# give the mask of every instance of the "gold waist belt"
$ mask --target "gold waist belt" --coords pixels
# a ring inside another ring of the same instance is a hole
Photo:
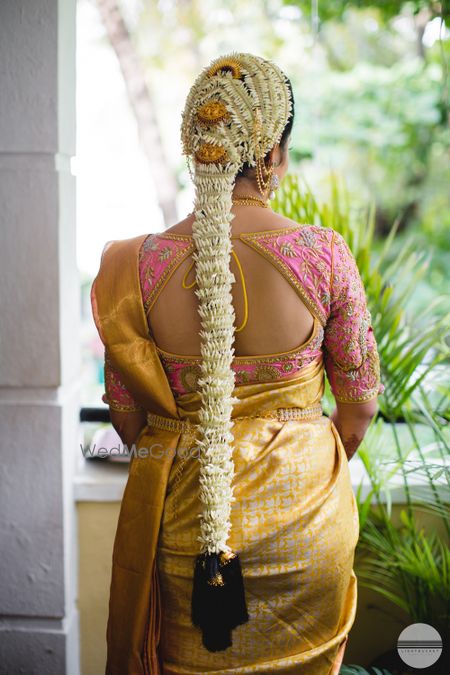
[[[237,417],[233,417],[232,421],[244,419],[265,419],[263,418],[275,419],[279,421],[298,420],[308,420],[317,419],[323,416],[323,411],[321,403],[305,408],[279,408],[273,411],[269,411],[265,413]],[[193,433],[200,425],[193,423],[188,420],[183,420],[161,416],[153,413],[148,413],[147,418],[147,425],[166,430],[187,433]]]

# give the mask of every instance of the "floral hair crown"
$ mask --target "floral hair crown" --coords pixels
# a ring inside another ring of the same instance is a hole
[[[270,61],[245,53],[233,53],[213,61],[197,78],[188,95],[182,117],[181,137],[184,154],[198,165],[216,164],[238,173],[245,162],[254,168],[273,146],[279,142],[292,111],[292,100],[286,77],[280,69]]]

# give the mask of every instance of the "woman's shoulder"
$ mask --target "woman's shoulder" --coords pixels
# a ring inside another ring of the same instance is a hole
[[[285,230],[288,236],[292,230],[293,235],[301,231],[314,233],[318,236],[331,242],[332,236],[334,231],[332,228],[303,221],[298,221],[276,212],[261,212],[257,227],[236,228],[239,233],[266,232],[272,232],[277,233],[281,230]],[[153,236],[164,238],[165,235],[174,236],[192,236],[192,226],[195,219],[194,214],[190,215],[176,224],[160,232],[154,233]]]
[[[121,263],[126,259],[139,253],[148,235],[142,234],[130,238],[109,240],[104,244],[100,256],[100,261],[99,270],[103,270]]]
[[[342,257],[352,257],[350,246],[343,234],[331,227],[318,224],[313,224],[305,222],[300,222],[287,218],[282,218],[288,227],[292,227],[292,232],[300,235],[299,243],[302,241],[306,243],[310,242],[312,246],[316,242],[328,249],[333,257],[338,254]]]
[[[314,224],[306,221],[296,220],[280,214],[274,214],[276,218],[273,222],[273,229],[275,234],[281,229],[285,236],[294,240],[299,244],[303,244],[307,246],[314,247],[315,244],[329,248],[331,246],[335,232],[332,228],[318,224]]]
[[[188,236],[192,235],[192,225],[195,219],[193,212],[183,219],[172,226],[159,232],[155,233],[156,236],[173,235]]]
[[[186,254],[192,249],[193,245],[192,237],[187,234],[183,235],[170,228],[170,230],[150,233],[142,236],[141,244],[139,254],[140,264],[145,266],[149,264],[164,267],[173,260],[177,259],[184,254]]]
[[[320,244],[329,248],[334,244],[341,248],[346,246],[346,241],[340,233],[331,227],[294,219],[272,211],[259,220],[257,227],[236,228],[236,234],[263,235],[272,233],[279,235],[280,233],[289,238],[296,238],[299,242],[308,245]],[[195,215],[191,214],[187,217],[169,228],[157,232],[149,233],[144,237],[143,249],[153,249],[164,243],[172,246],[192,243],[192,227]]]
[[[330,227],[319,224],[314,224],[307,221],[300,220],[296,220],[280,214],[276,214],[279,224],[283,223],[287,227],[291,227],[293,231],[303,229],[320,234],[327,235],[329,239],[334,231],[331,227]]]

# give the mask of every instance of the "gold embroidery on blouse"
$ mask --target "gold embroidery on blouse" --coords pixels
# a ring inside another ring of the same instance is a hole
[[[201,370],[199,365],[190,366],[188,365],[183,368],[180,373],[180,379],[182,384],[186,391],[196,391],[198,387],[198,380],[201,376]]]
[[[144,241],[142,246],[139,252],[139,260],[142,260],[144,253],[145,253],[149,250],[154,250],[152,251],[158,250],[158,244],[153,239],[157,236],[154,234],[150,234]]]
[[[109,407],[112,410],[119,412],[138,412],[145,409],[137,403],[127,404],[123,404],[115,400],[115,399],[108,395],[108,391],[113,393],[114,387],[117,387],[123,391],[125,388],[121,382],[117,380],[118,376],[116,373],[115,367],[110,358],[109,350],[105,347],[104,358],[105,392],[102,399]]]
[[[307,225],[308,224],[301,224],[297,226],[289,226],[281,228],[271,230],[267,230],[252,232],[247,232],[241,233],[237,235],[231,235],[230,239],[241,239],[242,236],[255,235],[277,234],[278,235],[291,233],[298,230]],[[160,234],[161,237],[170,239],[186,241],[193,242],[193,235],[189,234],[180,234],[168,232],[167,231]]]
[[[149,284],[147,285],[152,286],[155,275],[155,272],[153,266],[149,264],[145,270],[145,281]]]
[[[160,252],[159,259],[160,262],[163,262],[167,260],[172,256],[173,252],[173,250],[168,246],[163,248]]]
[[[268,239],[290,233],[304,226],[300,225],[268,230],[242,233],[230,238],[240,240],[259,252],[275,266],[292,284],[314,317],[313,331],[306,343],[286,352],[254,356],[234,356],[234,362],[251,365],[263,361],[264,365],[257,369],[256,376],[258,381],[264,381],[264,378],[280,377],[280,371],[267,364],[280,363],[281,371],[288,373],[295,367],[291,361],[308,347],[320,346],[323,340],[327,318],[319,307],[307,293],[290,268],[272,252],[263,247],[255,238]],[[375,384],[368,392],[358,394],[356,388],[348,386],[344,396],[334,395],[337,402],[365,402],[377,396],[381,382],[379,357],[377,350],[368,350],[367,333],[372,324],[370,313],[368,309],[361,319],[357,338],[349,332],[344,348],[345,354],[353,351],[359,346],[361,356],[360,364],[347,366],[334,361],[335,367],[345,373],[349,381],[357,381],[360,369],[368,358],[366,366],[370,373],[369,380]],[[198,379],[201,375],[200,364],[202,360],[199,356],[177,354],[165,351],[156,346],[157,351],[168,361],[164,367],[170,371],[176,370],[172,363],[185,364],[187,360],[191,363],[180,370],[180,378],[187,391],[196,391]],[[195,248],[193,236],[167,232],[160,235],[164,238],[190,243],[186,250],[178,250],[161,276],[146,303],[147,313],[156,300],[164,284],[174,272],[177,262],[182,262]],[[326,306],[331,302],[332,288],[339,272],[335,267],[334,244],[340,247],[341,243],[336,236],[336,232],[332,229],[330,283],[329,292],[323,291],[321,301]],[[297,242],[313,248],[317,242],[315,234],[301,230]],[[238,265],[243,285],[246,311],[243,323],[236,331],[241,330],[247,322],[248,312],[248,301],[242,267],[236,254],[232,251]],[[297,257],[297,253],[290,242],[283,242],[277,246],[281,253],[288,257]],[[236,370],[236,380],[243,384],[254,380],[252,374],[245,370]],[[182,280],[183,288],[190,289],[196,282],[187,285],[186,280],[194,264],[193,261]],[[166,260],[174,253],[167,247],[161,250],[160,260]],[[158,246],[152,241],[146,240],[143,249],[158,250]],[[139,407],[118,405],[117,409],[126,411],[143,410]],[[350,318],[355,311],[352,307],[347,307],[347,314]],[[297,365],[302,367],[303,361],[297,357]],[[153,270],[146,273],[153,277]],[[358,280],[353,280],[352,284],[359,284]],[[346,297],[336,298],[344,301]],[[326,271],[322,264],[321,271]],[[322,324],[318,332],[319,322]],[[327,230],[332,228],[321,228]]]
[[[193,242],[193,236],[188,234],[182,234],[166,232],[164,232],[160,234],[161,238],[166,238],[175,240]]]
[[[290,257],[297,257],[297,254],[295,250],[290,242],[282,242],[279,247],[280,252],[284,255]]]
[[[341,395],[336,392],[334,395],[336,402],[352,403],[357,402],[365,402],[374,398],[378,395],[381,383],[380,364],[379,356],[376,348],[368,351],[366,359],[367,359],[366,368],[370,375],[369,382],[373,384],[368,391],[359,394],[356,389],[350,386],[346,382],[345,389],[345,394]],[[358,369],[354,369],[349,371],[345,371],[350,380],[357,381]]]
[[[335,236],[336,232],[333,230],[331,242],[331,262],[330,283],[329,287],[330,289],[330,303],[333,296],[333,291],[334,269],[334,248]]]
[[[137,412],[145,410],[142,406],[136,405],[123,405],[111,400],[108,396],[104,396],[103,400],[108,405],[110,409],[119,412]]]
[[[258,382],[263,382],[268,381],[279,378],[280,374],[277,368],[272,366],[266,365],[261,365],[256,368],[255,375]]]
[[[157,281],[145,302],[144,305],[145,312],[148,313],[156,301],[163,287],[175,271],[178,266],[177,262],[180,263],[196,248],[192,242],[186,249],[180,249],[173,255],[169,246],[162,249],[159,257],[160,261],[167,260],[172,255],[170,262],[168,264],[163,270]],[[176,238],[184,239],[180,234]]]
[[[239,370],[235,372],[236,381],[241,384],[245,384],[250,382],[250,374],[248,371],[244,370],[240,371]]]
[[[317,317],[323,326],[326,326],[327,318],[318,304],[308,294],[296,275],[284,261],[271,251],[264,247],[259,239],[269,239],[275,235],[275,231],[271,231],[263,236],[256,238],[253,234],[245,233],[241,235],[243,241],[260,253],[279,270],[292,285],[304,303],[313,315]],[[283,242],[283,247],[287,244]]]

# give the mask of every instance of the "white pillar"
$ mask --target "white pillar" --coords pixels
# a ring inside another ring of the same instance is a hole
[[[79,335],[79,282],[76,264],[75,209],[75,182],[70,172],[70,159],[75,150],[75,0],[1,0],[0,11],[0,431],[0,674],[79,675],[78,639],[76,526],[72,481],[77,456],[80,360]]]

